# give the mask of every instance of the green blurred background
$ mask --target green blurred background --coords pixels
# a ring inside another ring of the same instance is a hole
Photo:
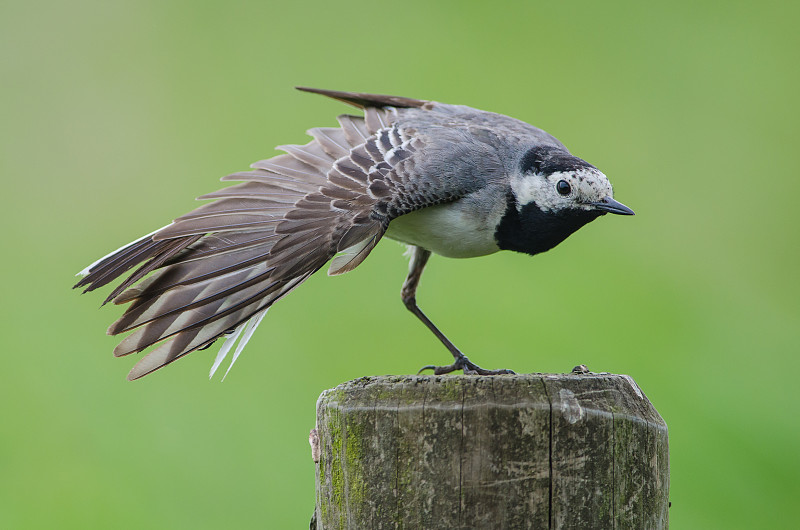
[[[800,493],[800,390],[794,370],[799,345],[798,127],[798,2],[438,2],[411,0],[401,3],[355,2],[3,2],[0,12],[0,168],[4,180],[2,332],[5,348],[0,376],[0,528],[305,528],[314,504],[314,469],[306,439],[320,391],[362,375],[411,373],[424,364],[448,362],[448,354],[402,306],[398,295],[407,265],[401,245],[386,240],[356,272],[335,279],[319,275],[274,307],[224,384],[206,377],[217,348],[199,352],[139,382],[124,381],[135,359],[110,356],[116,341],[103,333],[120,308],[97,309],[104,295],[70,292],[74,273],[96,258],[195,207],[194,197],[218,188],[217,178],[273,154],[273,145],[306,142],[305,129],[330,124],[347,106],[291,89],[296,85],[394,94],[464,104],[511,115],[544,128],[611,177],[618,199],[636,210],[636,218],[605,217],[578,232],[557,250],[535,258],[507,253],[463,261],[434,257],[421,285],[420,304],[457,344],[485,367],[511,367],[519,371],[563,372],[582,362],[594,370],[631,374],[670,425],[673,528],[797,528],[793,509]]]

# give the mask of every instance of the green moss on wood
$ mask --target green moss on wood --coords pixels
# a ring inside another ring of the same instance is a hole
[[[666,425],[640,390],[627,377],[610,375],[534,375],[513,377],[411,376],[361,378],[323,393],[318,403],[318,426],[322,447],[318,507],[323,528],[547,527],[549,523],[562,527],[664,528],[667,521],[668,453]]]

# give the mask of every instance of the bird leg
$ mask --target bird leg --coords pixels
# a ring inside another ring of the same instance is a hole
[[[486,370],[471,362],[430,320],[418,307],[416,301],[416,291],[424,268],[431,254],[430,251],[417,246],[410,246],[411,256],[408,275],[401,290],[401,296],[406,308],[425,324],[432,333],[440,340],[453,356],[455,360],[453,364],[445,366],[426,365],[419,372],[430,369],[437,375],[447,374],[462,369],[464,374],[477,375],[515,374],[510,370],[505,369],[495,370]]]

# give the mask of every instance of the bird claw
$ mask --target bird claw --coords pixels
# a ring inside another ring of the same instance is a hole
[[[426,365],[419,370],[418,375],[426,370],[433,370],[434,375],[442,375],[462,370],[465,375],[478,375],[482,376],[491,375],[517,374],[513,371],[508,369],[486,370],[471,362],[467,357],[462,355],[453,364],[444,366]]]

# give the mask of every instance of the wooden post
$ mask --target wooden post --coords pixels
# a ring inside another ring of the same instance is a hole
[[[394,376],[361,378],[323,392],[317,403],[317,442],[316,493],[316,523],[318,529],[445,528],[667,529],[669,475],[667,426],[630,376],[606,374],[535,374],[515,376]]]

